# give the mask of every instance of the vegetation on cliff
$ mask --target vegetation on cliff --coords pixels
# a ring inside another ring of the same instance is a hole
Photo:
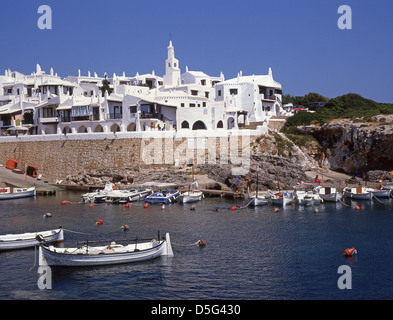
[[[341,119],[345,118],[354,119],[360,119],[365,122],[370,121],[372,117],[381,114],[393,114],[393,104],[383,103],[379,103],[369,99],[364,98],[358,94],[350,93],[328,100],[324,107],[317,109],[316,112],[312,113],[305,111],[301,111],[288,119],[282,131],[287,132],[294,133],[293,127],[304,125],[317,124],[321,125],[329,122],[334,119]]]

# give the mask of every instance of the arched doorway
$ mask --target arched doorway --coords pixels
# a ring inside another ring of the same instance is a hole
[[[217,126],[217,128],[223,128],[223,123],[220,119],[220,121],[218,121]]]
[[[99,124],[95,127],[94,132],[103,132],[104,131],[102,126]]]
[[[136,124],[133,122],[131,123],[127,126],[127,131],[136,131]]]
[[[203,122],[199,120],[200,121],[196,121],[193,125],[192,130],[206,130],[207,128],[205,124],[203,123],[205,122]]]
[[[120,128],[118,124],[114,123],[110,128],[110,131],[113,132],[119,132],[120,130]]]
[[[81,125],[78,129],[78,131],[76,132],[81,133],[87,133],[87,128],[83,125]]]
[[[235,121],[233,117],[229,117],[227,121],[227,126],[228,130],[229,130],[235,127]]]
[[[181,128],[184,129],[189,129],[189,123],[187,121],[183,121],[181,125]]]
[[[62,132],[63,134],[67,134],[71,133],[71,129],[67,126],[65,127],[64,128]]]

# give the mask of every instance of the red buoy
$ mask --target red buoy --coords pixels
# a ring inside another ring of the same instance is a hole
[[[358,206],[356,203],[355,210],[360,210],[359,204]]]
[[[147,201],[144,205],[144,208],[148,208],[148,204]]]
[[[130,207],[130,203],[128,201],[125,205],[125,208],[129,208]]]
[[[352,248],[345,249],[344,253],[343,251],[343,256],[352,256],[357,253],[356,249],[354,247]]]
[[[93,203],[91,203],[90,202],[89,207],[93,207]]]
[[[129,226],[128,225],[124,225],[120,228],[124,229],[124,231],[125,231],[129,230]]]
[[[236,211],[236,206],[232,206],[230,210],[234,211],[235,209]]]
[[[99,225],[103,224],[103,220],[102,219],[98,219],[96,223],[98,225]]]
[[[279,208],[276,207],[274,210],[274,212],[279,212]]]
[[[204,239],[200,238],[199,241],[199,245],[201,246],[205,246],[206,245],[206,241]]]
[[[68,200],[64,200],[63,202],[62,200],[62,205],[66,205],[67,201]]]

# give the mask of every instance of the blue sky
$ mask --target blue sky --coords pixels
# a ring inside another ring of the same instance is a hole
[[[34,71],[37,61],[47,73],[52,66],[60,76],[77,75],[78,69],[85,75],[89,70],[102,76],[106,71],[109,75],[125,73],[130,76],[155,71],[159,76],[164,74],[168,43],[171,36],[182,73],[187,65],[190,70],[203,71],[212,76],[219,76],[221,70],[227,79],[235,77],[241,69],[244,75],[257,74],[267,74],[268,68],[272,67],[274,78],[282,84],[284,93],[303,95],[309,92],[317,92],[331,98],[350,92],[356,93],[379,102],[393,102],[393,1],[385,0],[368,1],[352,0],[278,0],[274,1],[252,0],[154,0],[144,1],[122,0],[2,0],[0,26],[2,32],[0,52],[0,73],[7,68],[29,74]],[[337,8],[344,3],[352,8],[352,30],[340,30],[337,25],[339,16]],[[36,24],[40,15],[37,11],[40,5],[49,5],[52,9],[52,30],[40,30]]]

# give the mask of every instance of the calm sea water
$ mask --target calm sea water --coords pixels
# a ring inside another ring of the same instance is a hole
[[[279,300],[286,299],[393,299],[393,199],[360,203],[361,211],[340,203],[336,204],[326,203],[318,206],[319,212],[315,212],[313,207],[299,208],[291,206],[274,213],[274,207],[268,206],[230,211],[232,204],[245,205],[247,201],[237,202],[225,199],[205,198],[197,206],[195,211],[190,211],[190,205],[171,204],[163,211],[159,205],[152,205],[145,210],[142,203],[133,203],[128,210],[123,205],[107,204],[94,205],[91,209],[88,205],[78,203],[81,193],[59,192],[56,196],[0,202],[0,234],[40,231],[62,226],[65,230],[65,246],[74,246],[76,241],[135,237],[156,237],[158,229],[162,235],[170,232],[174,253],[174,258],[159,258],[151,261],[121,265],[85,268],[55,268],[52,273],[52,290],[40,290],[37,285],[38,278],[35,249],[0,252],[0,299],[114,299],[150,300],[223,299]],[[352,272],[352,290],[339,290],[337,283],[340,276],[337,269],[342,265],[350,265]],[[355,246],[359,254],[351,260],[342,256],[344,249]],[[201,236],[208,244],[203,248],[193,245]],[[129,225],[131,230],[124,232],[120,227],[125,224]],[[103,225],[95,225],[96,219],[103,219]],[[49,211],[53,217],[45,219],[43,215]],[[73,202],[64,206],[60,203],[64,200]]]

